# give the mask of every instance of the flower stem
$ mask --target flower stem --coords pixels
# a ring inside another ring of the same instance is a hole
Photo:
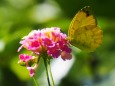
[[[55,86],[52,74],[50,64],[50,60],[48,60],[48,68],[50,75],[52,83],[52,86]]]
[[[34,82],[36,86],[39,86],[37,81],[35,77],[33,75]]]
[[[46,70],[46,73],[47,77],[48,85],[51,86],[50,83],[50,81],[48,71],[47,60],[48,59],[44,58],[43,57]]]

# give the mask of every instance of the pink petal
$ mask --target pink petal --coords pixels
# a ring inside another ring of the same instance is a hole
[[[35,74],[35,70],[31,67],[27,67],[28,71],[29,69],[30,75],[32,78]]]
[[[57,46],[52,47],[48,48],[48,52],[47,50],[48,55],[54,57],[54,58],[58,58],[60,54],[60,51]]]
[[[25,62],[29,61],[32,57],[33,56],[25,54],[21,54],[19,55],[20,61],[21,59],[24,63]]]
[[[17,52],[21,52],[20,51],[22,48],[22,46],[19,47]]]
[[[64,51],[61,53],[61,58],[64,60],[68,60],[72,59],[72,55],[71,54]]]

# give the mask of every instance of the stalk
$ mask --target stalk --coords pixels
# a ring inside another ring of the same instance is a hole
[[[51,86],[50,83],[50,81],[48,71],[47,59],[45,58],[43,58],[44,60],[45,67],[46,71],[47,81],[48,81],[48,85]]]
[[[48,60],[48,68],[50,75],[52,83],[52,86],[55,86],[52,74],[50,64],[50,60]]]
[[[36,86],[39,86],[37,81],[35,77],[33,75],[34,82]]]

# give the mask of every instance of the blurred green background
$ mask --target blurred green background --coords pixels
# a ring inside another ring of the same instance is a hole
[[[57,75],[64,71],[66,72],[65,76],[61,77],[59,82],[55,82],[57,86],[115,86],[115,0],[0,0],[0,86],[34,86],[33,79],[30,78],[29,75],[28,71],[23,67],[17,64],[18,59],[18,55],[21,53],[30,53],[23,49],[20,53],[16,52],[19,46],[19,42],[23,36],[27,35],[31,30],[35,29],[39,29],[47,27],[60,27],[62,31],[63,32],[67,33],[68,28],[71,21],[76,12],[85,6],[89,5],[93,9],[94,13],[97,18],[98,24],[102,28],[103,32],[103,42],[101,46],[94,52],[92,53],[88,53],[81,51],[80,53],[78,49],[73,48],[73,61],[71,67],[66,66],[64,67],[68,68],[68,72],[67,72],[60,67],[64,66],[58,66],[57,69],[61,69],[61,72],[57,72],[56,76]],[[43,74],[44,74],[44,68],[43,63],[41,60],[39,66],[36,76],[36,77],[41,86],[48,86]],[[55,64],[55,61],[52,61],[52,64]],[[55,78],[54,76],[54,81],[56,81]],[[56,71],[58,70],[54,70],[52,71]],[[66,63],[65,61],[62,62]],[[46,83],[46,85],[43,84]]]

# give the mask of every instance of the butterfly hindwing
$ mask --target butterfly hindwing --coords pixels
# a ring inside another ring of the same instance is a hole
[[[101,43],[102,41],[102,32],[101,28],[97,26],[96,18],[92,15],[91,10],[92,9],[88,6],[86,7],[85,7],[78,12],[73,19],[70,25],[68,33],[70,43],[74,46],[84,50],[86,50],[90,52],[94,51]]]
[[[102,32],[98,26],[96,27],[93,25],[88,25],[90,26],[86,26],[89,28],[84,27],[86,28],[83,27],[79,28],[75,31],[76,35],[74,35],[73,40],[72,38],[71,43],[72,45],[84,50],[86,50],[90,52],[95,50],[100,44],[102,41]]]

